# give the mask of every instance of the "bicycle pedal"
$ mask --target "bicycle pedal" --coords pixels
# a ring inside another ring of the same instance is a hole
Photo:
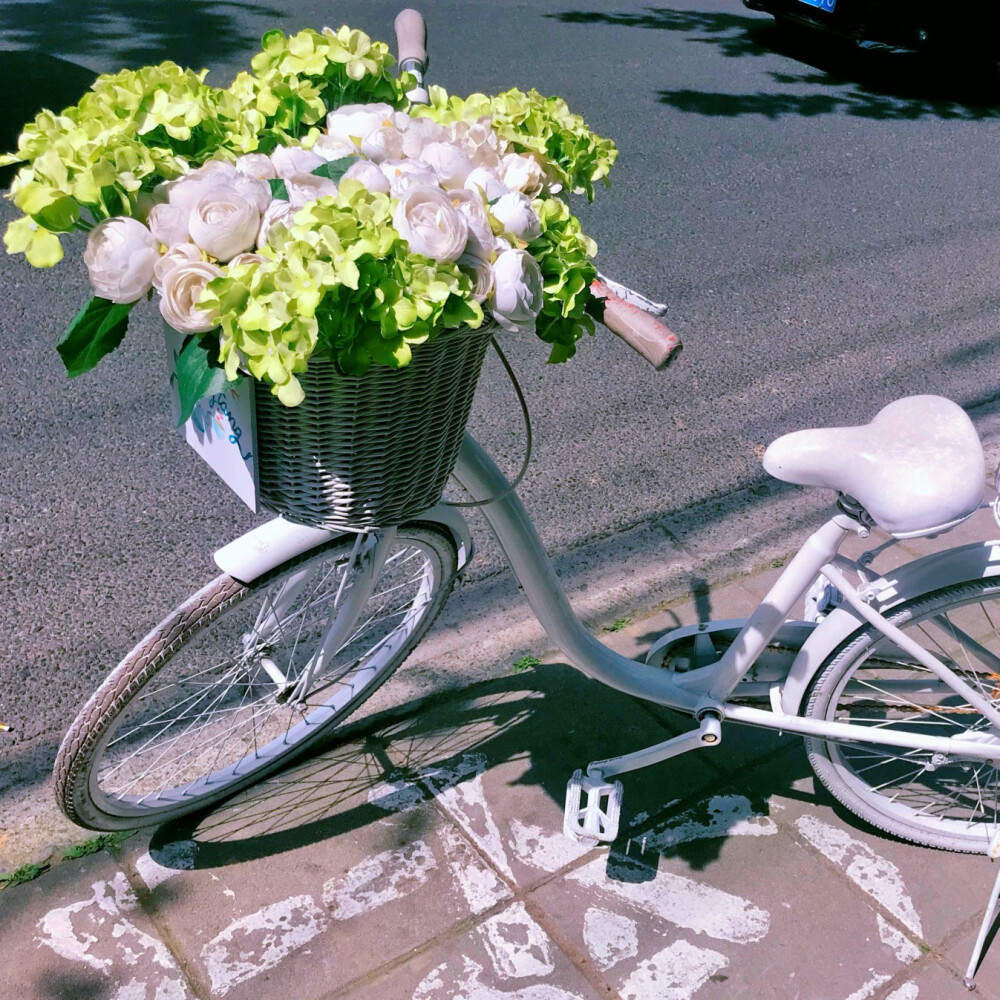
[[[594,846],[599,842],[612,842],[617,838],[623,794],[623,787],[620,781],[609,783],[599,778],[584,775],[580,769],[573,773],[567,785],[564,819],[564,833],[579,843],[588,846]]]

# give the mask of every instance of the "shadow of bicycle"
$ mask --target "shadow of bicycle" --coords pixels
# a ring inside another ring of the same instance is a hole
[[[487,782],[478,810],[493,810],[501,827],[519,806],[503,799],[519,798],[545,813],[545,827],[558,836],[566,782],[572,771],[596,756],[615,755],[663,740],[690,726],[687,720],[616,693],[561,664],[546,664],[526,672],[472,685],[448,697],[406,703],[356,724],[340,740],[208,812],[159,828],[148,845],[151,857],[165,868],[216,868],[285,853],[369,827],[391,815],[405,813],[406,836],[418,837],[441,818],[436,806],[467,794],[470,783]],[[697,808],[709,791],[716,793],[728,785],[728,776],[699,761],[679,767],[668,764],[626,776],[626,799],[616,856],[625,860],[633,837],[660,821]],[[718,857],[730,819],[722,819],[697,845],[680,843],[668,852],[704,869]],[[739,749],[747,766],[788,748],[787,742],[770,733]],[[779,780],[783,794],[805,773],[805,762],[793,755],[788,773]],[[651,851],[638,865],[628,862],[641,878],[654,876],[658,856]],[[767,814],[766,796],[756,795],[746,805],[757,815]],[[734,813],[731,823],[746,819]]]

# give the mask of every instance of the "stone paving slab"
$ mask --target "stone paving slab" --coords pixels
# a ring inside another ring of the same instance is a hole
[[[524,674],[495,663],[492,676],[415,707],[404,702],[424,689],[414,683],[358,738],[328,748],[203,816],[130,839],[116,851],[65,863],[36,881],[0,892],[0,948],[19,959],[0,974],[1,996],[27,1000],[492,1000],[718,1000],[747,997],[788,1000],[956,1000],[968,995],[961,981],[996,870],[985,859],[937,852],[893,840],[841,811],[811,777],[800,739],[727,725],[722,746],[625,776],[624,834],[612,848],[583,848],[561,835],[565,779],[592,759],[635,750],[690,727],[684,718],[600,688],[552,656]],[[754,575],[736,577],[601,637],[627,656],[645,649],[654,633],[701,616],[742,617],[778,571],[767,565]],[[979,997],[1000,1000],[1000,948],[990,949],[979,973]],[[996,534],[981,520],[943,538],[940,545]],[[890,549],[885,566],[934,546],[921,541]]]
[[[149,915],[145,913],[125,873],[105,851],[51,870],[40,880],[4,891],[0,897],[0,951],[5,957],[1,976],[3,997],[31,1000],[128,1000],[150,997],[159,1000],[196,1000],[197,996],[179,962]]]

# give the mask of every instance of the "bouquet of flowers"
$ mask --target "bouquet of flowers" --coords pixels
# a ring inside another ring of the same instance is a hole
[[[564,200],[570,192],[594,196],[594,184],[605,179],[617,153],[613,143],[595,135],[561,100],[518,90],[459,99],[432,86],[429,105],[411,105],[406,96],[414,78],[392,76],[389,47],[345,26],[337,31],[268,32],[250,68],[222,90],[172,63],[100,77],[79,103],[57,114],[44,110],[20,135],[17,152],[0,157],[0,164],[22,164],[8,195],[24,215],[6,228],[5,246],[38,267],[53,267],[63,256],[60,233],[87,231],[84,259],[94,294],[73,320],[57,347],[71,376],[88,370],[123,340],[133,304],[155,292],[164,321],[187,336],[178,367],[183,408],[247,373],[269,385],[282,403],[294,407],[304,396],[298,378],[315,352],[324,352],[345,374],[362,374],[370,365],[405,366],[414,347],[455,327],[476,327],[489,317],[508,331],[533,330],[551,346],[550,361],[567,360],[579,338],[595,328],[591,317],[594,246]]]

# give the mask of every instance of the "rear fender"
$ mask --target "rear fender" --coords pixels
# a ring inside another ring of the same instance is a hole
[[[215,552],[214,560],[221,570],[242,583],[248,584],[290,559],[339,537],[353,537],[353,533],[304,526],[277,517],[255,528]],[[456,509],[443,502],[416,517],[412,521],[428,523],[443,529],[452,536],[458,554],[457,571],[461,572],[471,559],[473,551],[472,536],[464,519]]]
[[[926,556],[897,568],[872,583],[866,590],[872,594],[871,605],[882,614],[909,600],[962,582],[1000,576],[1000,540],[990,540],[961,546]],[[798,714],[806,691],[813,677],[834,651],[853,633],[866,624],[844,604],[831,612],[810,634],[793,663],[783,686],[781,699],[782,709],[788,714]]]

